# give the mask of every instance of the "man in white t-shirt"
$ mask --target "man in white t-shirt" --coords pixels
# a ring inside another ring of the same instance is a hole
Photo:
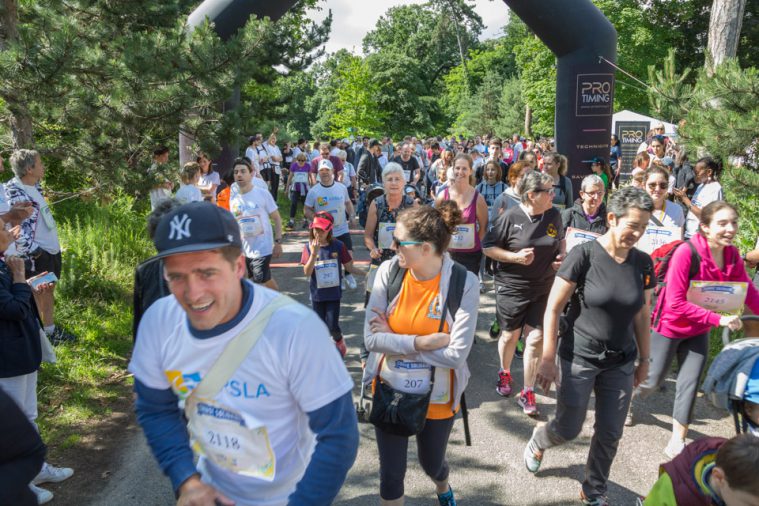
[[[230,193],[230,210],[238,222],[243,242],[243,252],[245,257],[249,277],[254,283],[262,284],[275,290],[279,288],[271,275],[270,263],[272,258],[278,258],[282,253],[282,225],[276,202],[268,191],[254,186],[253,182],[254,178],[250,167],[243,163],[238,163],[234,165],[235,191]],[[270,220],[274,222],[273,229]]]
[[[280,302],[278,293],[245,280],[246,265],[238,223],[229,212],[206,202],[196,202],[176,208],[161,219],[154,240],[172,294],[155,302],[142,318],[129,369],[134,375],[137,417],[153,453],[177,494],[179,505],[283,506],[287,504],[332,504],[356,456],[358,444],[357,422],[351,398],[352,382],[323,322],[310,310],[293,301],[272,311],[269,320],[257,318],[269,306]],[[245,339],[240,335],[261,319],[260,340],[228,359],[219,359],[228,346],[239,346]],[[219,386],[211,389],[205,380],[214,368]],[[192,394],[199,385],[206,392],[201,399]],[[196,468],[193,449],[199,456]]]
[[[30,202],[33,209],[31,216],[21,222],[20,234],[16,242],[17,253],[26,259],[27,268],[26,279],[51,272],[60,280],[61,274],[61,249],[57,231],[57,226],[50,207],[41,193],[40,183],[46,171],[38,151],[23,149],[14,152],[10,160],[15,177],[7,183],[5,189],[7,200],[11,206],[21,202]],[[44,329],[54,344],[76,340],[74,336],[54,324],[54,300],[55,284],[48,289],[34,292],[35,300],[43,321]]]
[[[334,218],[333,237],[344,243],[352,256],[352,242],[349,229],[356,226],[354,208],[347,189],[345,185],[335,180],[333,173],[333,166],[330,160],[323,159],[318,163],[317,174],[320,181],[308,191],[304,206],[304,214],[308,222],[312,221],[315,213],[321,211],[328,211]],[[346,274],[345,279],[348,286],[352,288],[356,287],[356,281],[352,274]],[[346,221],[346,212],[350,218]]]

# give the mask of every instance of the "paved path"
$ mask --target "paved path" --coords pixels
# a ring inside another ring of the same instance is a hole
[[[494,315],[492,285],[482,297],[476,342],[469,359],[472,378],[467,391],[473,447],[465,447],[462,422],[457,420],[451,436],[448,455],[452,470],[450,479],[461,505],[561,505],[577,503],[593,422],[592,406],[580,437],[567,445],[547,452],[540,472],[535,476],[527,472],[522,461],[522,451],[535,425],[554,413],[554,397],[537,396],[543,414],[537,422],[523,415],[514,398],[503,399],[495,393],[495,379],[498,366],[496,342],[490,339],[487,330]],[[641,423],[625,431],[611,474],[609,494],[612,504],[633,505],[637,495],[646,493],[657,477],[658,464],[665,458],[662,451],[669,437],[674,382],[669,380],[666,391],[649,400],[639,418]],[[89,506],[174,505],[175,501],[167,479],[160,473],[139,431],[135,430],[128,445],[119,450],[123,456],[97,499]],[[378,504],[378,471],[377,454],[373,426],[361,423],[361,442],[357,459],[335,504],[357,506]],[[357,385],[360,377],[358,348],[363,322],[363,293],[358,290],[346,294],[340,321],[349,347],[347,365]],[[433,486],[417,464],[415,444],[409,448],[409,467],[406,479],[407,505],[436,505]],[[731,420],[699,398],[696,408],[696,420],[690,436],[717,435],[729,437],[733,432]],[[299,267],[275,268],[274,275],[282,290],[308,305],[307,283]],[[297,262],[305,238],[292,236],[285,241],[285,255],[279,262]],[[514,377],[521,383],[521,362],[516,359]],[[357,247],[356,258],[366,260],[366,249]],[[354,243],[361,243],[359,236],[354,236]]]

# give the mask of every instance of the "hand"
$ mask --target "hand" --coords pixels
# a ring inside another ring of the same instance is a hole
[[[735,315],[731,315],[725,316],[720,317],[720,321],[719,325],[727,328],[732,331],[736,331],[742,329],[742,322],[739,316]]]
[[[8,212],[6,216],[6,220],[14,224],[18,224],[32,216],[34,209],[31,201],[26,201],[24,202],[18,202],[13,204]]]
[[[676,188],[676,186],[673,190],[674,195],[678,198],[682,200],[685,198],[687,198],[685,192],[685,188]]]
[[[372,308],[372,312],[374,312],[376,316],[372,318],[369,322],[372,333],[392,333],[392,330],[387,320],[387,316],[383,312],[376,308]]]
[[[21,235],[21,226],[19,225],[15,225],[17,226],[12,227],[9,231],[15,240],[18,240]]]
[[[353,217],[349,219],[349,227],[353,229],[356,229],[357,227],[357,221],[355,217]]]
[[[524,248],[516,253],[516,263],[523,265],[530,265],[534,260],[534,248]]]
[[[416,336],[414,342],[415,349],[419,351],[431,351],[447,347],[450,342],[450,334],[439,332],[427,335]]]
[[[200,481],[200,477],[194,476],[185,481],[181,486],[179,490],[180,494],[177,502],[177,506],[215,506],[219,505],[226,506],[234,506],[235,502],[223,495],[211,486]]]
[[[314,237],[309,243],[309,247],[311,254],[312,257],[316,258],[321,247],[318,239]]]
[[[24,260],[17,256],[10,256],[5,259],[5,261],[11,272],[13,279],[14,283],[22,283],[26,282],[25,273],[25,269]]]
[[[536,384],[546,393],[550,390],[551,384],[556,381],[557,373],[556,365],[554,360],[550,360],[543,358],[539,366],[536,378]]]
[[[650,365],[648,361],[642,361],[636,366],[634,374],[634,388],[636,388],[646,380],[648,376],[649,366]]]
[[[278,243],[275,243],[273,249],[272,258],[279,258],[282,254],[282,245]]]
[[[382,252],[380,249],[375,247],[376,248],[371,249],[369,253],[371,258],[373,259],[377,259],[381,258]]]
[[[551,264],[553,269],[556,271],[558,271],[565,256],[560,254],[556,256],[556,260]]]
[[[346,356],[347,352],[347,348],[345,343],[345,339],[344,338],[336,342],[335,340],[335,343],[336,347],[340,354],[343,359]]]

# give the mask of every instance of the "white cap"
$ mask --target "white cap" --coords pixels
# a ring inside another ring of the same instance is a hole
[[[319,170],[326,167],[327,168],[331,170],[335,170],[334,169],[332,162],[328,159],[321,159],[318,165],[318,170]]]

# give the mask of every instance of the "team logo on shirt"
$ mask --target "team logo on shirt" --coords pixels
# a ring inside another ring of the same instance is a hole
[[[442,316],[442,305],[440,295],[440,293],[433,298],[428,307],[428,311],[427,316],[428,318],[433,319],[440,320]]]
[[[546,233],[549,237],[553,238],[557,238],[558,233],[557,229],[554,224],[553,225],[552,223],[548,225]]]
[[[184,374],[180,371],[174,370],[166,370],[165,374],[170,384],[172,389],[180,399],[185,399],[190,393],[200,382],[202,378],[199,372],[189,373],[191,374]]]
[[[321,207],[327,206],[328,204],[328,200],[324,197],[317,197],[317,205]]]
[[[330,256],[332,257],[330,258],[336,258],[338,257],[338,253],[336,252],[332,252]]]

